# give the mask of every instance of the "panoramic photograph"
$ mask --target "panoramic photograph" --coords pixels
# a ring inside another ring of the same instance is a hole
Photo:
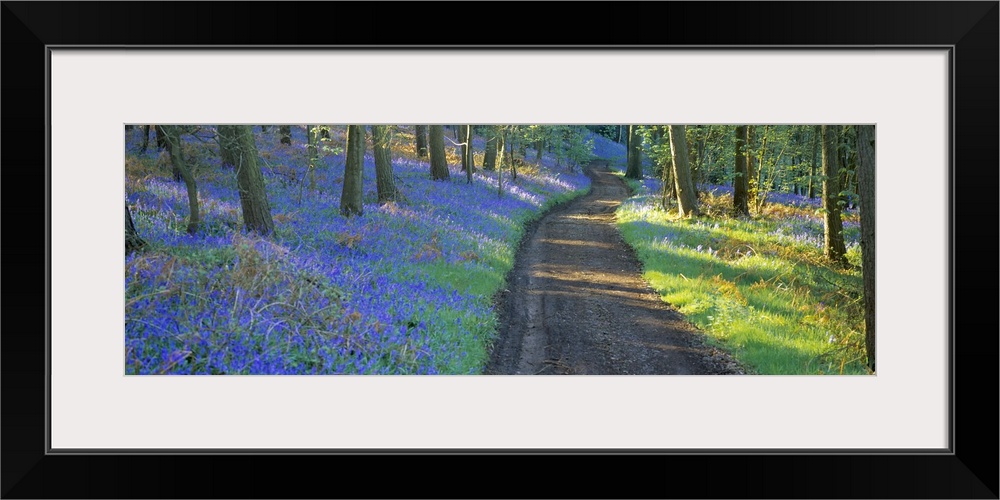
[[[490,124],[484,125],[132,124],[124,126],[124,374],[129,375],[875,375],[875,125],[842,124]]]

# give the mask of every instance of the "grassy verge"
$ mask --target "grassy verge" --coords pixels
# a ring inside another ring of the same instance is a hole
[[[644,276],[666,301],[679,309],[715,343],[733,353],[737,359],[758,374],[864,374],[864,324],[861,297],[860,247],[856,244],[857,227],[849,216],[845,231],[849,245],[848,257],[853,267],[841,270],[829,265],[822,256],[822,224],[814,207],[774,204],[764,215],[747,221],[725,216],[732,204],[732,196],[704,193],[700,201],[707,216],[696,219],[680,219],[659,207],[659,184],[655,179],[641,182],[629,181],[636,193],[617,210],[617,224],[627,242],[635,249],[644,266]]]

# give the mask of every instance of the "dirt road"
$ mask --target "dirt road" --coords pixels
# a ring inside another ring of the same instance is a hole
[[[485,374],[600,374],[714,374],[743,373],[726,353],[705,345],[701,334],[691,326],[681,314],[660,299],[641,277],[641,265],[614,225],[614,212],[628,193],[628,188],[619,178],[608,171],[606,163],[594,162],[586,168],[593,182],[591,193],[554,209],[530,227],[517,254],[515,266],[508,278],[508,288],[497,296],[501,323],[500,334]]]

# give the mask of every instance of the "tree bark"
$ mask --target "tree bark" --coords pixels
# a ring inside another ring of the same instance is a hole
[[[147,151],[149,142],[150,125],[143,125],[143,132],[144,136],[143,141],[141,152],[144,153]]]
[[[498,131],[496,126],[490,126],[487,132],[486,142],[484,154],[483,170],[488,171],[495,170],[496,166],[497,148],[497,135]]]
[[[747,125],[735,126],[735,157],[734,178],[733,182],[734,188],[734,215],[746,217],[749,216],[748,199],[748,184],[747,158],[745,145],[747,130]]]
[[[689,161],[685,125],[669,125],[669,132],[673,161],[673,168],[674,178],[678,200],[679,212],[682,217],[698,216],[700,214],[696,194],[692,182]]]
[[[307,146],[308,162],[309,188],[311,192],[316,190],[316,184],[315,175],[316,165],[318,158],[318,150],[317,145],[318,139],[317,134],[318,134],[316,125],[306,125],[307,131]]]
[[[471,125],[465,125],[464,127],[463,140],[464,144],[462,149],[463,169],[466,173],[468,185],[472,183],[474,170],[474,162],[472,146],[472,138],[473,134]]]
[[[179,130],[173,126],[165,126],[163,127],[158,127],[158,138],[162,135],[165,143],[169,144],[170,155],[172,166],[181,176],[185,183],[189,201],[189,206],[190,212],[187,230],[188,234],[193,234],[197,232],[200,222],[200,218],[196,183],[192,173],[184,161],[179,136]]]
[[[418,157],[424,158],[428,156],[427,131],[427,125],[415,125],[415,137],[416,143],[415,145]]]
[[[223,158],[228,158],[235,169],[244,223],[247,230],[263,235],[268,235],[273,232],[274,224],[262,172],[258,160],[259,156],[251,126],[245,125],[224,125],[218,127],[221,149]]]
[[[433,180],[446,180],[450,179],[450,175],[445,154],[444,143],[444,131],[442,125],[431,125],[429,128],[429,143],[431,170],[431,176]]]
[[[373,147],[373,155],[375,160],[376,174],[376,183],[379,203],[383,203],[396,200],[399,194],[394,182],[393,172],[391,160],[390,139],[390,130],[388,126],[382,125],[372,125]]]
[[[140,249],[146,245],[146,243],[138,234],[135,228],[130,212],[126,202],[125,207],[125,253],[127,254]]]
[[[863,292],[867,359],[870,370],[875,373],[876,365],[876,326],[875,322],[876,276],[875,262],[876,252],[876,210],[875,206],[876,186],[876,161],[875,126],[871,125],[857,126],[858,166],[857,171],[860,201]]]
[[[162,127],[158,125],[154,125],[154,130],[156,133],[156,140],[157,148],[161,150],[165,149],[170,146],[166,136],[164,129],[166,127]]]
[[[641,152],[642,152],[641,143],[641,138],[639,132],[639,127],[636,125],[629,125],[629,130],[627,154],[627,167],[625,177],[632,179],[642,179]]]
[[[825,212],[824,223],[824,254],[827,258],[841,266],[847,266],[846,251],[843,236],[843,229],[841,217],[839,179],[839,163],[837,151],[838,140],[835,126],[822,125],[822,131],[823,145],[822,149],[823,199],[823,207]]]
[[[814,133],[812,147],[812,159],[810,167],[810,173],[808,187],[808,197],[811,199],[815,198],[815,185],[816,167],[818,163],[818,155],[821,132],[821,126],[817,125],[814,128]]]
[[[747,184],[748,202],[756,211],[759,192],[758,165],[758,159],[755,153],[756,131],[755,126],[748,125],[746,131],[746,137],[745,148],[747,159]]]
[[[363,215],[362,184],[362,176],[365,147],[365,131],[364,126],[356,125],[349,125],[347,133],[347,148],[343,188],[340,206],[342,216]]]

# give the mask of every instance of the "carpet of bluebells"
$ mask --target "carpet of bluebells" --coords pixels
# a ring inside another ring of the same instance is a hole
[[[196,176],[202,223],[198,233],[190,236],[185,230],[189,211],[185,186],[171,178],[169,164],[155,147],[155,131],[146,153],[139,153],[142,141],[139,128],[125,132],[126,200],[139,234],[149,245],[125,257],[125,372],[129,374],[472,374],[481,372],[497,327],[492,299],[513,264],[514,253],[526,223],[554,204],[587,192],[590,180],[577,169],[571,173],[545,156],[538,168],[522,168],[515,182],[504,172],[502,196],[498,196],[496,173],[478,171],[471,186],[456,161],[450,161],[451,181],[431,181],[428,161],[399,153],[412,139],[410,127],[396,127],[393,166],[397,185],[406,199],[381,205],[376,202],[374,162],[369,145],[364,163],[364,215],[346,218],[338,213],[345,160],[342,151],[325,147],[311,182],[307,164],[305,127],[293,127],[292,145],[280,145],[276,126],[266,133],[254,127],[276,232],[265,239],[244,231],[234,170],[221,164],[211,126],[184,137],[183,148]]]

